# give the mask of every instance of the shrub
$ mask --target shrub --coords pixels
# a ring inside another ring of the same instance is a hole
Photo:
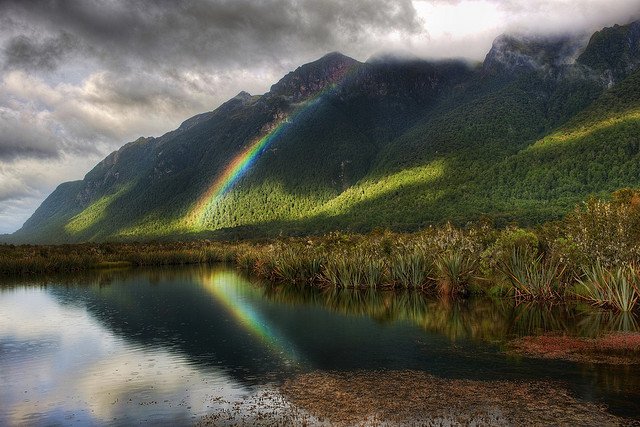
[[[613,201],[608,202],[592,198],[587,201],[583,207],[579,207],[566,217],[563,225],[566,238],[575,244],[585,258],[591,263],[599,262],[608,267],[621,264],[640,261],[640,208],[636,202],[636,197],[628,193],[637,194],[631,190],[624,190],[614,193]]]
[[[508,227],[500,233],[494,243],[482,252],[481,257],[481,269],[486,275],[490,275],[506,262],[508,262],[514,251],[518,251],[524,256],[528,256],[535,257],[539,251],[539,240],[536,234],[531,231],[515,227]]]

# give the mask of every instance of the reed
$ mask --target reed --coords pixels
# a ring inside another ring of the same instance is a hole
[[[0,256],[0,273],[22,275],[37,274],[54,271],[67,272],[78,271],[95,267],[103,259],[93,254],[80,250],[69,251],[64,253],[42,248],[23,255],[10,257],[6,256]]]
[[[233,258],[234,247],[228,243],[196,242],[138,243],[132,244],[118,243],[86,244],[46,246],[21,245],[23,246],[0,245],[0,274],[26,275],[53,272],[62,272],[77,271],[108,267],[130,265],[134,266],[167,265],[202,264],[224,261]]]

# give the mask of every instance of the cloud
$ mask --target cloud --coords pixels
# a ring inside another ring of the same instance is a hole
[[[505,33],[517,33],[547,35],[552,34],[575,34],[587,36],[604,27],[616,24],[625,24],[640,18],[640,0],[448,0],[415,0],[414,5],[418,15],[429,32],[430,37],[428,41],[412,44],[413,52],[421,56],[438,57],[465,57],[476,60],[482,60],[490,48],[493,40],[499,35]]]
[[[267,71],[257,74],[231,69],[216,74],[206,75],[177,70],[170,74],[157,74],[150,72],[135,74],[123,74],[110,71],[100,71],[90,74],[79,84],[60,83],[54,84],[23,71],[13,71],[5,74],[0,83],[0,233],[16,231],[33,212],[47,195],[63,181],[79,179],[109,152],[140,136],[158,135],[175,128],[185,119],[200,112],[213,109],[216,104],[236,94],[235,84],[252,89],[278,78]]]
[[[118,418],[127,420],[157,416],[157,407],[142,404],[149,402],[170,402],[176,408],[173,413],[174,420],[188,420],[191,414],[189,408],[199,408],[207,404],[205,412],[218,413],[227,409],[226,403],[241,400],[253,392],[232,378],[222,369],[217,367],[201,368],[181,352],[159,348],[149,350],[130,345],[128,341],[104,326],[81,301],[67,302],[65,297],[59,297],[31,288],[20,292],[4,289],[0,290],[0,340],[14,344],[12,353],[1,352],[0,359],[3,369],[3,405],[10,424],[22,424],[34,414],[33,400],[37,399],[44,413],[53,419],[61,413],[60,403],[74,397],[72,407],[76,414],[74,420],[83,424],[107,424]],[[222,402],[212,401],[212,389]],[[28,388],[31,401],[23,397],[24,390]],[[61,328],[71,317],[74,324]],[[39,344],[38,351],[32,351]]]
[[[615,24],[625,24],[640,18],[640,0],[618,0],[614,1],[602,0],[584,0],[578,1],[556,0],[507,0],[500,3],[500,7],[511,16],[509,30],[523,29],[529,32],[581,32],[585,31],[591,33],[605,26],[611,26]]]
[[[15,114],[3,116],[1,125],[6,134],[0,140],[0,158],[5,160],[23,156],[44,157],[73,152],[106,152],[141,135],[155,135],[168,131],[190,116],[213,108],[241,90],[263,92],[282,75],[294,67],[334,49],[336,45],[369,45],[393,30],[408,35],[423,30],[410,0],[396,2],[336,0],[319,2],[312,0],[277,0],[270,2],[247,0],[176,2],[170,1],[104,1],[80,0],[54,1],[35,0],[31,2],[5,0],[0,5],[0,14],[7,25],[1,34],[3,73],[0,101],[13,104]]]
[[[27,111],[17,111],[4,107],[0,107],[0,161],[5,160],[12,160],[19,157],[31,157],[42,158],[57,157],[58,153],[57,148],[54,144],[51,144],[51,135],[43,121],[40,114],[34,113]]]
[[[42,184],[27,168],[35,166],[39,169],[43,168],[41,164],[34,160],[20,160],[9,165],[0,163],[0,234],[14,231],[19,228],[28,216],[35,210],[38,202],[42,200],[42,194],[39,187],[48,188]],[[53,176],[54,179],[59,177]]]
[[[13,198],[8,201],[0,201],[0,234],[8,234],[13,232],[21,227],[26,219],[34,212],[38,205],[31,199],[27,201],[20,198]]]
[[[25,69],[29,70],[36,69],[53,70],[57,68],[59,63],[70,53],[78,48],[79,44],[75,37],[63,31],[62,33],[54,37],[49,37],[41,41],[33,39],[25,35],[19,35],[8,40],[4,49],[4,64],[7,69]]]
[[[180,2],[166,1],[118,1],[106,2],[86,0],[56,2],[46,1],[23,2],[11,1],[3,3],[4,12],[27,24],[27,28],[35,33],[37,29],[51,35],[48,43],[35,44],[22,37],[10,39],[7,51],[19,54],[10,56],[11,64],[39,64],[39,54],[45,53],[44,58],[57,58],[66,48],[74,46],[97,57],[110,67],[126,67],[133,63],[164,68],[209,66],[213,64],[238,67],[278,61],[288,56],[294,56],[324,53],[338,46],[354,45],[354,51],[364,51],[357,44],[370,47],[377,41],[383,40],[389,32],[396,31],[406,35],[420,33],[423,29],[410,0],[391,2],[384,0],[357,1],[349,0],[275,0],[266,2],[251,0],[203,1]],[[43,67],[52,67],[54,59],[43,61]],[[70,41],[83,40],[82,44]]]
[[[427,5],[438,7],[452,7],[456,9],[458,15],[464,17],[466,11],[473,7],[492,8],[500,14],[503,22],[500,26],[503,31],[512,31],[538,33],[594,32],[605,26],[610,26],[616,24],[626,24],[640,18],[640,0],[485,0],[416,0],[417,8]],[[479,22],[484,17],[476,15]]]
[[[81,178],[83,174],[94,166],[104,156],[96,154],[84,154],[82,155],[62,155],[57,158],[46,159],[32,158],[19,158],[9,162],[0,162],[0,234],[16,231],[40,204],[60,183]]]
[[[252,89],[264,79],[276,79],[275,75],[254,76],[245,71],[232,69],[214,74],[202,74],[179,69],[169,73],[157,73],[141,70],[136,73],[126,74],[113,71],[98,71],[89,75],[79,84],[50,84],[44,79],[19,71],[13,71],[5,75],[0,88],[0,101],[10,107],[0,108],[0,132],[0,160],[32,154],[36,157],[66,153],[106,152],[142,135],[149,136],[172,130],[187,118],[200,112],[210,110],[239,91],[235,86],[239,84]]]

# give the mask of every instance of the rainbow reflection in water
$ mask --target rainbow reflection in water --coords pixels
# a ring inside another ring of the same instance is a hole
[[[260,339],[273,353],[282,357],[286,362],[299,363],[301,359],[292,344],[277,332],[263,316],[250,303],[240,290],[239,281],[243,280],[233,273],[229,272],[215,272],[202,276],[201,281],[204,287],[214,298],[225,306],[241,326]]]

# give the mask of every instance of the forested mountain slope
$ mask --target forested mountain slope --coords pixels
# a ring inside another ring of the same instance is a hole
[[[640,74],[640,23],[603,29],[589,38],[563,36],[549,39],[517,36],[499,36],[481,66],[457,61],[435,62],[381,58],[362,63],[335,52],[291,72],[261,97],[241,93],[215,110],[187,120],[178,129],[158,138],[140,138],[108,156],[80,181],[62,184],[11,239],[18,241],[59,242],[92,240],[250,236],[310,233],[339,229],[363,231],[380,226],[407,230],[447,220],[462,223],[489,216],[499,224],[511,221],[533,224],[561,216],[589,194],[609,192],[623,186],[640,186]]]

